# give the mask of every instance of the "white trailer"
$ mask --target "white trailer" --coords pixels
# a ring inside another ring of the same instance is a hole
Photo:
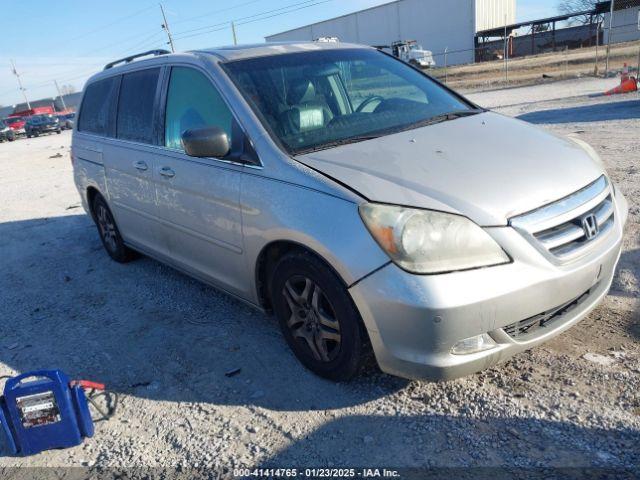
[[[447,61],[448,65],[474,62],[475,34],[479,31],[485,30],[515,23],[516,0],[398,0],[393,2],[265,37],[268,42],[283,41],[311,41],[320,37],[336,37],[345,42],[356,43],[374,46],[381,45],[390,45],[397,41],[415,40],[426,49],[433,52],[437,65],[444,64],[444,50],[448,50]]]

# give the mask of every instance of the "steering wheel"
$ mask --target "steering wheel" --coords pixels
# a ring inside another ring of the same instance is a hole
[[[378,95],[372,95],[367,98],[357,107],[356,111],[357,113],[361,113],[364,109],[367,106],[371,103],[375,101],[379,101],[381,103],[385,101],[386,100],[382,97]]]

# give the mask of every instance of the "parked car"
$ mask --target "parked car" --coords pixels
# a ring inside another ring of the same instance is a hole
[[[285,338],[297,358],[313,372],[336,381],[356,375],[371,348],[382,371],[410,378],[449,379],[479,371],[556,336],[584,318],[608,293],[620,253],[628,206],[593,149],[580,141],[560,138],[528,124],[487,111],[400,60],[371,48],[339,43],[311,43],[232,47],[179,54],[158,53],[152,58],[131,57],[108,65],[87,82],[72,143],[74,177],[84,207],[94,220],[106,252],[117,262],[128,262],[140,251],[276,315]]]
[[[0,143],[4,142],[5,141],[14,141],[16,137],[15,133],[14,132],[4,121],[0,120]]]
[[[56,132],[54,133],[60,134],[62,129],[58,117],[54,115],[35,115],[27,118],[25,126],[25,130],[27,138],[36,137],[42,134]]]
[[[57,115],[61,129],[64,130],[68,130],[73,129],[74,123],[73,119],[76,115],[72,113],[71,114],[67,114]]]
[[[3,120],[9,128],[11,128],[16,136],[23,135],[25,134],[26,117],[9,117]]]

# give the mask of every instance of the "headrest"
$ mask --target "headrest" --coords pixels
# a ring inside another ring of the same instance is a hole
[[[287,111],[285,114],[291,130],[297,133],[301,133],[320,129],[325,127],[325,110],[320,106],[311,106],[305,106],[295,107]]]
[[[315,100],[316,94],[315,88],[312,82],[304,77],[291,82],[288,89],[287,96],[287,101],[289,105],[294,105],[312,101]]]

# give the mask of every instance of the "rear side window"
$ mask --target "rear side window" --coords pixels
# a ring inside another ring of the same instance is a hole
[[[78,130],[105,136],[110,135],[110,126],[114,117],[116,108],[119,77],[114,77],[102,80],[93,83],[86,88],[82,104],[78,126]]]
[[[117,127],[117,138],[127,140],[150,144],[154,143],[153,123],[154,115],[154,105],[160,69],[156,68],[125,74],[122,79],[118,104]]]

